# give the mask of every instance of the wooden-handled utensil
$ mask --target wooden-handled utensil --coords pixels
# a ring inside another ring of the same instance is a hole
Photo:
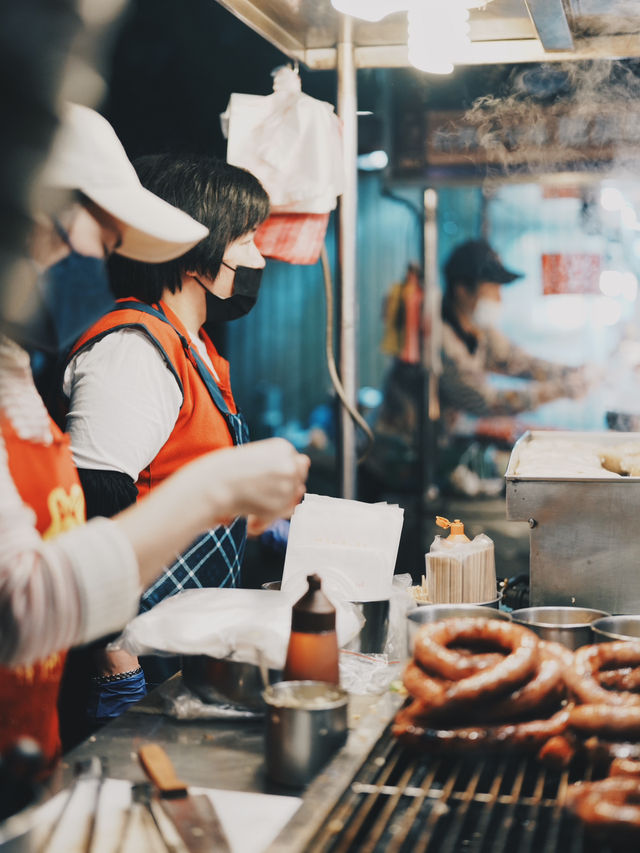
[[[204,794],[190,795],[186,783],[179,779],[168,755],[159,744],[152,743],[142,746],[137,752],[146,773],[159,791],[161,807],[172,821],[181,839],[191,853],[231,853],[231,846],[209,797]]]

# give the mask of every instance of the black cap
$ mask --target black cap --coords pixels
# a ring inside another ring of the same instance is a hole
[[[508,284],[523,276],[522,273],[512,271],[505,268],[499,257],[486,240],[481,239],[468,241],[456,247],[445,264],[444,271],[448,288],[457,282],[468,284],[477,284],[483,282],[489,282],[501,284]]]
[[[336,620],[336,612],[334,606],[324,594],[321,588],[321,579],[317,574],[307,575],[308,589],[304,596],[295,603],[292,609],[292,631],[303,633],[317,633],[335,630]]]

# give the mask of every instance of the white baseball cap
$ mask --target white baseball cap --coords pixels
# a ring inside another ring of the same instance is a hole
[[[45,165],[42,181],[47,186],[79,190],[119,222],[122,240],[116,251],[120,254],[136,260],[150,262],[164,262],[180,256],[208,235],[208,229],[184,212],[163,200],[143,187],[114,130],[107,120],[95,111],[85,106],[68,103],[64,109],[51,153]]]

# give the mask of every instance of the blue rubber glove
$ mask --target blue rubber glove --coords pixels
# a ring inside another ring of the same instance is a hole
[[[129,707],[137,702],[147,694],[144,672],[142,670],[128,677],[117,681],[100,684],[93,683],[87,709],[87,715],[90,720],[98,724],[103,724],[123,714]]]

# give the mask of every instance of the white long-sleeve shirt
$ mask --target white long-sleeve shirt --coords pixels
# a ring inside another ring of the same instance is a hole
[[[141,590],[136,558],[130,543],[114,522],[99,518],[45,542],[37,531],[35,512],[22,501],[9,471],[6,448],[0,432],[0,663],[11,666],[30,663],[51,653],[98,638],[119,629],[136,613]],[[49,417],[33,382],[27,354],[14,343],[0,336],[0,408],[21,438],[46,444],[52,441]]]
[[[181,390],[157,348],[145,334],[135,329],[121,329],[112,332],[72,358],[64,373],[63,390],[70,400],[65,429],[70,437],[74,462],[78,468],[115,471],[126,474],[136,483],[140,474],[155,458],[170,436],[179,415],[183,400]],[[191,342],[214,375],[218,378],[203,341],[194,335]]]

